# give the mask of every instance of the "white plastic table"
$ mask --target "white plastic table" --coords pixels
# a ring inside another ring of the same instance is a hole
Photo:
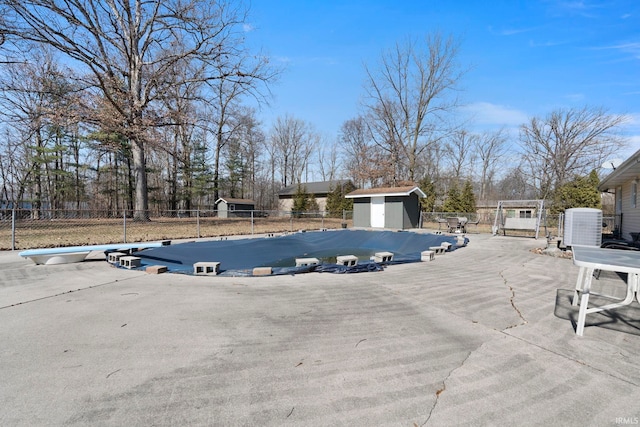
[[[574,245],[572,248],[574,265],[580,267],[572,304],[574,306],[578,304],[578,297],[580,293],[580,306],[576,332],[577,336],[583,336],[584,326],[587,314],[613,309],[631,304],[635,298],[640,302],[639,288],[640,264],[640,251],[606,249],[598,247]],[[591,292],[591,284],[594,270],[599,270],[626,273],[628,274],[627,285],[627,293],[625,298],[613,303],[602,306],[588,308],[589,294],[599,295]]]

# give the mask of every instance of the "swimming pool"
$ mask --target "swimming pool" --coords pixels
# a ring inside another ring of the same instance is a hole
[[[141,269],[154,265],[162,265],[167,267],[169,272],[189,274],[193,274],[195,262],[219,262],[219,274],[225,276],[253,276],[253,268],[271,267],[271,274],[290,274],[317,271],[346,273],[362,271],[371,271],[380,269],[380,263],[370,261],[374,254],[382,251],[394,253],[392,263],[419,262],[421,258],[421,252],[445,242],[451,243],[451,250],[458,248],[460,244],[457,236],[431,234],[427,233],[359,230],[331,230],[327,231],[302,232],[272,237],[252,238],[229,240],[203,241],[174,244],[157,248],[151,248],[134,254],[141,259]],[[336,256],[353,255],[358,258],[358,266],[348,267],[336,265]],[[296,258],[318,258],[320,265],[296,267]]]

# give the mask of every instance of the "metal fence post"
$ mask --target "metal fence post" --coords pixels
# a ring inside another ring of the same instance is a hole
[[[12,209],[12,239],[11,246],[12,250],[15,250],[16,232],[16,208]]]
[[[127,243],[127,228],[126,213],[126,209],[124,209],[123,212],[123,243]]]
[[[252,209],[251,214],[251,235],[254,235],[254,212]]]
[[[199,209],[196,210],[197,222],[197,238],[199,238],[201,237],[200,226],[200,220]]]
[[[557,232],[557,237],[564,237],[564,215],[563,213],[559,213],[558,215]]]

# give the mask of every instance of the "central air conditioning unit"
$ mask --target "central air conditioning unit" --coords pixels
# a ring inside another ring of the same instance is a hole
[[[602,241],[602,210],[591,208],[572,208],[565,211],[564,222],[564,231],[563,242],[565,246],[581,245],[590,246],[600,246]]]

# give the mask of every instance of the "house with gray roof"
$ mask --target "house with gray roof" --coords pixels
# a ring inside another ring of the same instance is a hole
[[[313,182],[309,182],[291,185],[284,188],[278,193],[278,210],[288,212],[292,210],[295,196],[298,190],[298,185],[302,186],[307,194],[314,196],[318,205],[319,211],[323,212],[326,211],[326,203],[328,194],[333,191],[338,187],[351,183],[351,180],[347,179],[343,179],[341,180],[336,180]]]
[[[255,201],[247,199],[220,197],[215,203],[218,214],[218,217],[222,218],[241,217],[247,217],[251,216],[251,212],[255,209]]]

